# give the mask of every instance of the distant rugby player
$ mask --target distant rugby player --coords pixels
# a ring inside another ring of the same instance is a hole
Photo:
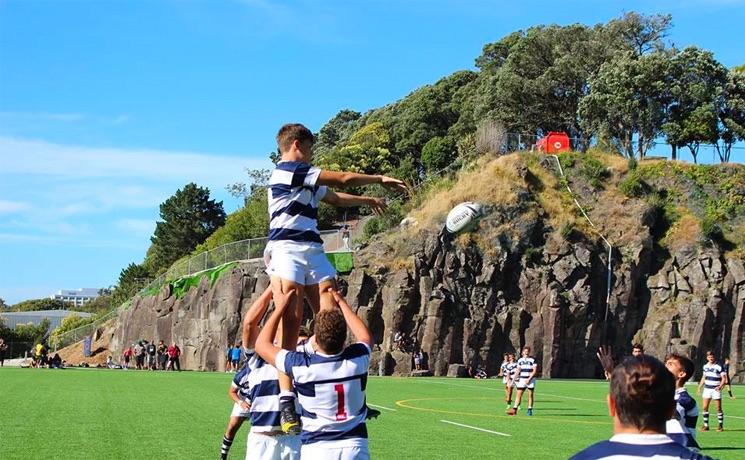
[[[537,373],[537,365],[534,358],[530,356],[531,348],[527,346],[522,349],[522,357],[517,361],[516,376],[516,386],[517,392],[514,404],[512,408],[508,410],[508,415],[516,415],[518,409],[520,405],[524,391],[528,389],[528,404],[527,415],[532,417],[532,412],[534,400],[535,377]]]
[[[716,363],[714,354],[711,350],[706,352],[707,363],[703,367],[703,375],[697,389],[697,394],[701,394],[701,389],[703,386],[703,424],[702,431],[709,431],[709,406],[712,399],[716,401],[718,425],[717,431],[723,431],[724,414],[722,410],[721,397],[721,391],[727,381],[727,377],[720,365]]]

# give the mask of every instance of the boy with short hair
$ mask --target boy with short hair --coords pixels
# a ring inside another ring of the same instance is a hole
[[[703,423],[702,431],[709,431],[709,406],[712,399],[716,401],[718,425],[717,431],[724,431],[723,425],[724,415],[722,410],[721,397],[721,391],[726,383],[726,377],[721,366],[716,362],[714,352],[710,350],[706,352],[707,363],[703,367],[703,374],[697,389],[697,394],[700,394],[703,386]]]
[[[387,207],[384,198],[357,196],[331,191],[328,187],[357,187],[372,184],[379,184],[395,190],[406,191],[403,181],[385,176],[321,170],[311,166],[312,149],[315,138],[309,129],[298,123],[282,125],[277,135],[277,141],[281,156],[271,176],[268,193],[268,208],[270,216],[269,242],[265,250],[264,257],[276,304],[286,293],[294,292],[294,304],[287,308],[277,305],[283,312],[281,342],[283,350],[294,350],[303,312],[303,298],[307,297],[315,314],[321,308],[334,308],[334,302],[329,290],[335,288],[335,270],[326,257],[317,224],[318,207],[321,201],[340,207],[369,206],[378,214]],[[281,373],[279,381],[281,390],[280,396],[283,431],[290,433],[298,433],[300,429],[294,403],[295,397],[290,378]]]
[[[684,446],[693,449],[701,449],[696,440],[696,425],[698,417],[698,410],[696,402],[690,395],[685,388],[685,384],[693,374],[695,369],[694,363],[687,357],[676,354],[670,354],[666,357],[665,366],[673,375],[675,379],[675,394],[676,410],[673,418],[667,421],[666,429],[667,435],[675,441]]]
[[[293,377],[299,394],[303,420],[301,457],[312,459],[324,458],[344,460],[351,459],[364,460],[369,458],[367,431],[365,422],[367,411],[365,392],[373,337],[366,325],[351,309],[343,297],[335,291],[330,291],[340,308],[327,308],[320,311],[315,319],[313,340],[315,349],[313,354],[283,350],[272,343],[278,324],[290,302],[277,303],[277,308],[267,321],[256,342],[256,352],[265,360]],[[345,348],[348,328],[358,342]]]

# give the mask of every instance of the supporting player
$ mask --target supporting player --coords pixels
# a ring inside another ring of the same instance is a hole
[[[524,391],[528,389],[528,404],[527,415],[532,417],[533,413],[535,378],[537,371],[537,365],[534,358],[530,356],[530,347],[526,346],[522,349],[522,357],[517,361],[516,374],[517,379],[516,384],[517,393],[513,407],[506,412],[510,415],[516,415],[521,402]]]
[[[503,378],[503,382],[505,386],[505,401],[507,404],[507,409],[511,408],[513,389],[516,383],[517,368],[517,364],[515,361],[515,353],[510,352],[505,354],[506,358],[506,362],[504,365]]]
[[[395,190],[406,191],[405,185],[399,180],[384,176],[319,170],[311,165],[314,137],[310,130],[301,124],[285,124],[278,132],[277,141],[281,156],[270,178],[268,201],[270,220],[269,240],[264,256],[275,299],[283,298],[279,295],[294,292],[295,304],[287,308],[279,304],[279,300],[274,300],[278,308],[285,312],[282,321],[281,346],[287,350],[294,350],[302,317],[302,298],[307,297],[312,305],[320,305],[320,309],[336,307],[329,290],[335,287],[335,270],[326,257],[317,224],[317,214],[320,201],[341,207],[368,206],[378,214],[387,207],[383,198],[358,196],[333,192],[327,187],[357,187],[372,184],[379,184]],[[280,373],[280,393],[282,425],[283,430],[288,433],[299,433],[300,429],[297,415],[294,411],[295,398],[290,377]]]
[[[715,357],[713,351],[709,350],[706,354],[707,363],[703,367],[703,374],[697,389],[697,394],[701,394],[701,389],[703,386],[703,424],[702,431],[709,431],[709,406],[712,399],[716,401],[718,425],[717,431],[724,431],[724,415],[721,402],[721,391],[726,382],[726,376],[721,366],[715,362]]]
[[[671,419],[667,421],[666,427],[666,431],[669,437],[685,447],[698,450],[700,447],[696,440],[696,426],[698,418],[698,408],[695,400],[689,394],[685,388],[685,384],[693,375],[695,368],[694,363],[687,357],[675,354],[669,354],[666,358],[665,367],[671,372],[675,379],[675,392],[676,410]]]
[[[674,392],[674,378],[661,362],[650,356],[644,355],[638,358],[627,358],[613,370],[610,382],[610,393],[607,399],[609,412],[613,420],[613,437],[609,440],[599,442],[574,455],[570,460],[653,459],[678,459],[709,460],[709,458],[686,448],[675,442],[665,434],[666,421],[671,417],[675,409]]]
[[[302,458],[308,459],[361,460],[369,459],[367,432],[365,421],[366,413],[365,393],[372,342],[372,337],[368,328],[336,291],[331,291],[339,308],[322,309],[315,318],[314,337],[315,354],[309,355],[297,352],[289,352],[274,345],[272,339],[284,312],[279,304],[261,332],[256,345],[256,352],[270,363],[282,369],[294,379],[302,409]],[[358,343],[344,348],[348,327]]]

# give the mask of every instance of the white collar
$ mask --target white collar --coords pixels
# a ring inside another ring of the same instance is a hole
[[[626,444],[643,445],[656,445],[668,443],[672,443],[673,442],[671,438],[665,434],[648,434],[626,433],[617,434],[610,438],[610,442],[617,442]]]

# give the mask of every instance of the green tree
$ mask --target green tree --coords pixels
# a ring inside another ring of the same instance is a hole
[[[727,69],[713,58],[713,53],[693,47],[689,47],[672,58],[668,90],[670,94],[670,101],[667,111],[667,120],[662,129],[668,141],[673,147],[673,159],[676,159],[676,148],[687,145],[696,163],[699,149],[702,143],[716,144],[719,136],[718,121],[720,103],[727,77]]]
[[[390,135],[381,122],[373,122],[366,125],[354,133],[343,147],[329,151],[324,157],[318,159],[317,164],[321,167],[326,169],[356,172],[372,174],[389,172],[392,168],[392,162],[390,146],[391,142]]]
[[[421,159],[423,165],[428,174],[432,174],[444,168],[453,162],[457,157],[457,150],[455,141],[449,137],[432,137],[424,146],[422,150]]]
[[[51,332],[50,337],[50,342],[54,343],[57,338],[61,335],[72,330],[86,325],[94,322],[96,318],[92,316],[88,318],[84,318],[76,314],[71,314],[62,320],[59,326]]]
[[[111,301],[113,305],[118,306],[125,302],[137,293],[141,289],[147,285],[153,278],[149,270],[142,264],[131,263],[120,272],[118,283],[112,294]]]
[[[660,133],[664,122],[669,99],[668,91],[671,62],[669,52],[655,52],[638,57],[628,52],[604,64],[597,75],[589,79],[590,91],[580,102],[579,111],[583,126],[589,131],[610,139],[622,155],[643,158],[653,141]]]
[[[192,251],[217,229],[225,223],[226,216],[222,203],[209,199],[209,189],[200,187],[193,183],[189,183],[160,205],[160,216],[162,220],[157,222],[154,234],[151,238],[152,246],[152,259],[148,261],[148,265],[155,273],[165,270],[175,261]]]
[[[316,141],[314,145],[314,155],[318,157],[322,156],[349,139],[349,138],[356,130],[357,120],[361,119],[361,114],[353,110],[345,109],[340,111],[322,127],[316,137]]]
[[[33,299],[20,302],[11,307],[11,311],[17,311],[15,312],[26,311],[60,310],[68,309],[70,305],[60,300],[45,298]]]
[[[637,57],[650,52],[662,51],[667,48],[667,39],[672,23],[672,16],[667,14],[646,15],[631,11],[626,13],[620,18],[611,21],[604,27],[611,41],[616,43],[619,38],[626,49],[631,51]]]
[[[5,303],[4,299],[0,298],[0,309],[6,309],[10,307]]]
[[[736,142],[745,141],[745,65],[742,71],[733,70],[728,73],[726,82],[723,89],[721,105],[718,116],[719,120],[719,136],[722,145],[715,143],[719,157],[722,162],[729,162],[732,147]]]

